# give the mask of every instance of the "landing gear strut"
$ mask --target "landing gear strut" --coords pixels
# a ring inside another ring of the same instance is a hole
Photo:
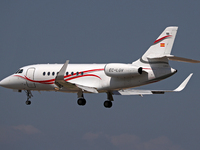
[[[107,92],[107,99],[109,99],[104,102],[104,107],[109,108],[113,107],[112,106],[112,101],[114,101],[113,97],[111,92]]]
[[[86,100],[84,99],[83,92],[82,90],[79,90],[78,94],[77,92],[78,98],[77,103],[79,104],[77,105],[84,106],[86,104]]]
[[[25,105],[30,105],[31,103],[31,101],[29,100],[32,96],[33,98],[33,96],[30,90],[25,90],[27,97],[27,99],[25,103],[27,104]]]

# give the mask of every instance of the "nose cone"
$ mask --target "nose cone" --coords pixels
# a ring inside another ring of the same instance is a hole
[[[9,77],[5,78],[4,79],[0,81],[0,86],[8,88],[9,84],[10,86],[10,81]]]
[[[0,86],[7,88],[14,89],[18,89],[22,87],[20,85],[23,83],[19,81],[22,81],[17,77],[10,75],[12,76],[7,77],[0,81]]]

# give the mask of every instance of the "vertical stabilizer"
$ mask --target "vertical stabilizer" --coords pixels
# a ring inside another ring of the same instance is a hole
[[[142,60],[145,61],[151,62],[152,61],[158,61],[159,58],[159,61],[167,61],[169,60],[164,57],[170,55],[175,38],[178,28],[179,27],[173,26],[169,26],[171,27],[167,27],[155,41],[142,57]]]

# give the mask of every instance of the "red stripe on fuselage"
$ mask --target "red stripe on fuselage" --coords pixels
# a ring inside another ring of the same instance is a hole
[[[65,79],[65,81],[73,80],[74,79],[82,77],[91,76],[96,77],[100,79],[102,79],[98,76],[93,74],[85,74],[87,75],[75,76],[68,79]]]
[[[96,71],[103,71],[105,69],[93,69],[91,70],[83,71],[83,73],[91,72]]]
[[[13,76],[20,77],[29,81],[37,83],[46,84],[54,84],[55,80],[55,79],[44,80],[40,81],[30,79],[26,76],[22,77],[24,76],[17,75],[15,75]],[[73,74],[75,75],[68,75],[63,77],[65,78],[69,78],[64,80],[67,81],[82,77],[87,77],[91,76],[92,77],[96,77],[100,79],[102,79],[98,76],[93,74],[86,74],[80,75],[76,75],[76,73]],[[94,69],[90,70],[82,71],[83,73],[87,73],[97,71],[102,71],[105,69]],[[81,74],[81,72],[78,73]]]

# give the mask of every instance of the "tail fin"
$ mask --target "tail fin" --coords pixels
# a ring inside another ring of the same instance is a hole
[[[153,44],[146,52],[142,57],[142,60],[145,61],[151,62],[152,61],[157,61],[158,59],[162,61],[168,62],[168,59],[164,56],[169,56],[171,52],[172,48],[176,35],[178,28],[179,27],[173,26],[169,27],[167,27],[155,41]]]

